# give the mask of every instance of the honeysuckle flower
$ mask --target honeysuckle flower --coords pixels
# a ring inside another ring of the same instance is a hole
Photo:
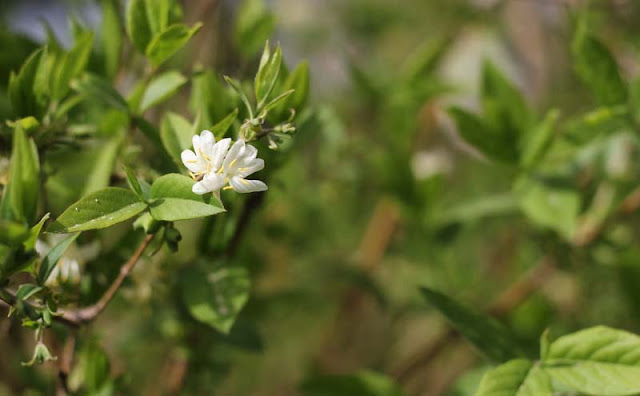
[[[183,150],[181,157],[184,164],[189,170],[193,178],[198,181],[192,187],[193,192],[200,195],[222,189],[231,189],[240,193],[247,193],[267,190],[268,188],[264,182],[257,180],[247,180],[246,177],[264,168],[264,160],[257,158],[257,149],[242,140],[238,140],[229,148],[232,139],[223,139],[216,143],[212,132],[204,130],[200,135],[194,136],[193,141],[194,150]]]
[[[52,270],[49,276],[45,281],[45,285],[51,288],[57,288],[63,285],[68,285],[73,286],[79,284],[80,280],[80,263],[76,258],[71,257],[71,253],[67,253],[60,258],[56,265]],[[36,243],[35,249],[43,258],[51,248],[49,244],[39,239]]]

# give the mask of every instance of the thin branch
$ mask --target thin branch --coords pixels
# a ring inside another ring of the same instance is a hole
[[[146,236],[143,241],[128,261],[121,268],[119,274],[100,299],[92,305],[77,310],[63,311],[61,317],[67,321],[76,323],[80,325],[91,321],[102,312],[113,298],[126,278],[140,258],[145,250],[148,246],[155,235],[151,234]]]
[[[57,395],[62,396],[69,394],[68,382],[68,378],[73,362],[75,350],[76,339],[77,335],[75,329],[72,329],[65,342],[61,355],[58,376],[58,386]]]

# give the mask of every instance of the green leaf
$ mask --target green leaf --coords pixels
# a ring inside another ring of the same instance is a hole
[[[192,192],[193,180],[186,176],[178,174],[168,174],[159,178],[152,184],[150,192],[150,199],[153,200],[150,205],[150,213],[156,220],[173,221],[193,219],[217,214],[224,211],[224,207],[218,198],[210,194],[198,195]]]
[[[127,178],[127,181],[128,185],[132,191],[142,199],[144,199],[144,195],[140,183],[130,167],[126,165],[124,165]]]
[[[21,365],[25,367],[30,367],[36,364],[41,364],[48,361],[57,360],[57,358],[52,355],[48,349],[42,342],[38,342],[35,347],[33,356],[31,360],[27,362],[22,362]]]
[[[29,237],[29,230],[25,224],[21,222],[17,222],[10,220],[0,219],[0,243],[7,245],[14,246],[19,245]]]
[[[358,395],[367,396],[402,396],[405,394],[399,386],[393,382],[393,380],[386,376],[369,370],[364,370],[352,375],[327,375],[314,378],[303,383],[300,388],[301,391],[304,396],[354,396]]]
[[[81,94],[85,97],[123,111],[128,111],[128,102],[113,88],[111,84],[100,77],[89,73],[86,73],[81,77],[72,81],[71,86],[74,90]]]
[[[27,137],[26,132],[20,127],[16,127],[14,131],[13,143],[11,159],[11,170],[9,183],[4,191],[0,205],[0,218],[22,222],[31,224],[35,219],[40,191],[40,167],[37,149],[32,139]]]
[[[253,118],[253,112],[252,107],[248,98],[244,92],[239,82],[232,78],[225,75],[224,78],[225,80],[231,87],[240,97],[246,108],[249,114],[250,118]]]
[[[518,159],[517,148],[517,141],[513,139],[504,140],[499,138],[499,136],[477,116],[462,109],[457,107],[449,108],[449,115],[455,120],[459,133],[464,140],[491,159],[498,161],[509,163],[513,163]]]
[[[153,36],[152,30],[147,17],[146,0],[129,0],[126,12],[126,18],[127,32],[134,46],[142,53],[144,53]]]
[[[484,113],[484,122],[497,134],[496,139],[499,139],[503,145],[505,140],[511,146],[511,150],[517,151],[519,139],[528,131],[531,126],[533,117],[519,90],[490,62],[487,62],[484,67],[482,77],[482,102]]]
[[[44,59],[46,56],[46,51],[41,48],[32,53],[22,66],[17,74],[11,73],[8,86],[9,97],[13,112],[15,116],[20,117],[35,116],[33,117],[40,118],[44,111],[45,105],[38,97],[38,92],[42,92],[43,87],[34,83],[41,78],[36,78],[40,71],[45,69],[45,64]]]
[[[21,284],[16,293],[16,297],[17,299],[25,301],[40,291],[44,289],[43,288],[37,285],[33,284]]]
[[[123,42],[122,37],[122,26],[119,14],[119,1],[113,0],[102,0],[102,16],[101,39],[105,60],[105,69],[107,77],[113,78],[120,67],[120,60]]]
[[[475,395],[478,396],[553,396],[553,391],[550,379],[546,373],[529,360],[521,359],[516,359],[503,364],[486,373],[483,378]]]
[[[271,55],[268,47],[269,43],[267,42],[262,60],[258,71],[255,78],[255,93],[258,104],[258,109],[262,109],[277,80],[280,70],[282,59],[282,54],[281,47],[278,45],[275,50]]]
[[[579,77],[582,81],[590,90],[600,104],[605,105],[626,104],[628,95],[627,88],[620,75],[618,66],[614,58],[608,49],[597,39],[588,33],[584,27],[577,28],[572,45],[572,52],[574,59],[574,67]]]
[[[183,286],[182,290],[184,302],[190,313],[195,319],[212,327],[225,334],[229,333],[235,321],[237,316],[248,300],[250,289],[250,280],[248,272],[245,268],[237,266],[221,266],[208,273],[197,269],[188,270],[182,275]]]
[[[218,140],[223,138],[228,130],[233,124],[237,117],[238,113],[238,109],[236,107],[232,112],[219,122],[209,129]]]
[[[52,85],[52,98],[55,100],[60,100],[69,92],[71,79],[82,73],[85,69],[89,60],[93,44],[93,33],[88,32],[79,38],[72,49],[61,58],[54,69]]]
[[[169,21],[169,13],[171,5],[170,0],[145,0],[145,8],[150,29],[153,37],[167,28]]]
[[[181,152],[191,146],[191,141],[193,136],[192,129],[192,125],[183,117],[175,113],[168,112],[163,119],[160,130],[160,134],[163,145],[172,158],[180,165],[181,163]]]
[[[57,233],[66,233],[105,228],[124,221],[136,215],[144,210],[146,206],[134,192],[121,188],[110,187],[90,194],[72,205],[67,209],[48,227],[47,231]]]
[[[180,24],[173,25],[155,36],[148,46],[145,51],[146,55],[154,66],[157,67],[163,63],[179,50],[198,32],[202,25],[201,23],[197,23],[191,28],[187,27],[186,25]]]
[[[43,258],[40,265],[37,276],[37,281],[39,285],[43,285],[49,277],[59,260],[70,245],[71,245],[80,234],[79,232],[70,235],[55,245]]]
[[[491,317],[476,312],[467,307],[460,304],[449,297],[437,291],[422,286],[421,290],[426,299],[432,304],[445,316],[452,326],[484,355],[489,359],[495,362],[504,362],[524,355],[522,349],[518,343],[513,337],[508,329]]]
[[[556,110],[550,110],[542,121],[524,138],[521,150],[522,154],[520,160],[521,165],[525,168],[529,168],[533,166],[542,159],[547,152],[552,143],[554,135],[554,127],[559,117],[559,112]]]
[[[150,108],[166,100],[175,94],[188,80],[181,73],[172,70],[158,76],[151,81],[146,88],[142,97],[140,107],[140,113],[143,113]]]
[[[523,178],[516,183],[515,190],[518,197],[521,209],[524,213],[532,222],[541,226],[551,228],[568,240],[572,238],[576,225],[581,203],[580,197],[579,193],[573,190],[556,187],[548,186],[542,182],[529,178]]]
[[[627,332],[603,326],[598,326],[561,337],[552,343],[543,364],[544,370],[556,380],[573,389],[582,393],[605,396],[633,395],[640,392],[640,337]]]
[[[270,13],[263,0],[244,0],[239,8],[235,28],[235,40],[242,54],[246,57],[252,57],[260,50],[275,28],[275,17]]]
[[[278,114],[282,114],[291,109],[298,111],[303,107],[308,97],[309,87],[309,81],[308,62],[302,62],[288,75],[282,87],[283,92],[293,89],[295,91],[276,107]]]
[[[502,194],[497,194],[484,197],[477,197],[469,202],[461,204],[451,208],[445,208],[437,212],[434,219],[434,223],[440,226],[445,226],[454,223],[464,223],[466,224],[492,217],[510,215],[518,212],[519,208],[518,202],[511,192]]]
[[[42,217],[40,221],[29,230],[29,236],[24,242],[24,246],[26,251],[30,251],[35,249],[36,242],[39,236],[41,231],[44,224],[50,217],[50,213],[47,213]]]
[[[69,376],[68,382],[71,389],[81,389],[89,394],[100,396],[105,396],[115,394],[114,390],[108,387],[111,385],[110,368],[109,360],[107,355],[96,340],[92,339],[84,340],[78,352],[77,359]]]

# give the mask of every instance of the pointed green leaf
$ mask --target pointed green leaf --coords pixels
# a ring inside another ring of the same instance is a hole
[[[211,194],[199,195],[192,192],[194,181],[186,176],[178,174],[168,174],[159,178],[152,184],[150,192],[150,198],[152,201],[150,205],[150,213],[157,220],[173,221],[193,219],[217,214],[224,211],[222,204],[219,199]]]
[[[453,327],[484,355],[491,360],[495,362],[504,362],[524,355],[523,350],[507,328],[493,318],[479,313],[467,307],[460,304],[449,297],[437,291],[422,286],[421,291],[428,301],[436,307],[447,319]]]
[[[290,109],[299,110],[303,107],[308,97],[309,89],[309,81],[308,62],[302,62],[288,75],[282,87],[282,91],[285,92],[289,90],[293,90],[295,91],[276,107],[278,114],[283,114]]]
[[[89,32],[80,37],[69,52],[64,55],[57,64],[53,73],[52,90],[52,98],[55,100],[60,100],[69,92],[71,79],[82,73],[85,69],[89,60],[93,44],[93,33]]]
[[[43,258],[40,265],[37,276],[37,281],[39,285],[43,285],[46,282],[57,263],[69,246],[73,243],[80,233],[79,232],[70,235],[55,245]]]
[[[248,272],[245,268],[237,266],[221,266],[208,273],[198,269],[192,269],[183,274],[182,283],[183,300],[190,313],[195,319],[212,327],[225,334],[229,333],[235,321],[237,316],[244,306],[248,299],[250,290],[250,280]]]
[[[258,71],[255,78],[255,93],[258,104],[258,109],[262,109],[277,80],[280,70],[282,59],[282,54],[281,47],[278,45],[275,50],[261,66]]]
[[[145,8],[150,29],[152,36],[164,31],[167,27],[169,22],[169,13],[171,4],[169,0],[145,0]]]
[[[40,190],[40,167],[38,153],[35,144],[31,138],[28,138],[26,132],[20,127],[15,127],[14,134],[11,161],[11,170],[9,183],[4,191],[0,205],[0,218],[24,222],[31,224],[35,219]]]
[[[29,230],[25,224],[21,222],[17,222],[10,220],[0,219],[0,243],[11,246],[15,246],[19,245],[29,237]]]
[[[545,117],[543,121],[539,123],[536,127],[532,129],[524,139],[521,150],[522,154],[520,160],[521,165],[525,168],[529,168],[536,165],[536,163],[542,159],[551,145],[554,135],[554,127],[559,116],[559,112],[556,110],[550,110]]]
[[[32,227],[29,231],[29,236],[27,240],[25,240],[24,245],[26,251],[30,251],[35,249],[37,239],[38,239],[41,231],[44,224],[50,217],[50,213],[46,213],[37,224]]]
[[[550,379],[546,373],[529,360],[521,359],[516,359],[503,364],[487,372],[484,376],[475,395],[478,396],[553,396],[553,391]]]
[[[119,14],[119,1],[113,0],[102,0],[102,20],[101,35],[102,49],[104,53],[105,61],[105,69],[107,77],[113,78],[120,67],[120,59],[122,50],[123,38],[123,30]]]
[[[124,221],[136,215],[141,212],[146,208],[146,204],[134,193],[126,189],[120,188],[110,187],[90,194],[72,205],[66,210],[48,227],[47,231],[57,233],[66,233],[105,228]]]
[[[142,191],[142,188],[139,181],[138,180],[133,171],[129,166],[125,165],[124,165],[127,178],[127,182],[131,190],[135,193],[142,199],[144,199],[144,195]]]
[[[44,110],[45,104],[38,100],[38,92],[42,92],[40,86],[35,85],[40,70],[45,67],[45,63],[42,58],[46,56],[46,51],[41,48],[32,53],[22,66],[17,74],[12,72],[10,76],[8,88],[9,97],[13,112],[15,116],[20,117],[34,116],[39,119]]]
[[[214,135],[218,139],[222,139],[227,131],[233,124],[237,117],[238,113],[238,109],[236,107],[232,112],[219,122],[209,129]]]
[[[140,113],[143,113],[150,108],[168,99],[176,93],[188,80],[180,73],[176,71],[169,71],[153,79],[146,88],[142,97],[140,107]]]
[[[144,53],[153,36],[152,30],[147,17],[146,0],[129,0],[126,12],[126,18],[127,32],[131,41],[138,50],[142,53]]]
[[[148,46],[145,51],[146,55],[154,66],[157,67],[167,60],[179,50],[198,32],[202,25],[201,23],[197,23],[191,28],[187,27],[186,25],[180,24],[173,25],[155,36]]]
[[[607,396],[634,395],[640,393],[640,339],[637,335],[603,326],[598,326],[564,336],[551,343],[543,364],[544,370],[554,378],[570,388],[585,394]]]

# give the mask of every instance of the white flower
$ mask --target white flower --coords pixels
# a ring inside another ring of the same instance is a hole
[[[257,158],[257,149],[250,145],[246,144],[244,140],[238,140],[229,148],[231,140],[227,138],[216,143],[212,133],[205,130],[199,135],[194,136],[193,141],[194,151],[188,150],[183,151],[181,157],[184,164],[190,171],[195,180],[199,180],[193,186],[192,191],[199,195],[224,189],[232,189],[240,193],[246,193],[268,190],[266,184],[258,180],[246,180],[246,177],[264,168],[264,160]]]
[[[80,281],[80,265],[78,260],[68,256],[72,253],[69,252],[62,256],[52,270],[49,276],[45,281],[45,285],[52,288],[57,288],[63,285],[77,285]],[[49,244],[39,239],[37,239],[35,249],[43,258],[50,249]]]

